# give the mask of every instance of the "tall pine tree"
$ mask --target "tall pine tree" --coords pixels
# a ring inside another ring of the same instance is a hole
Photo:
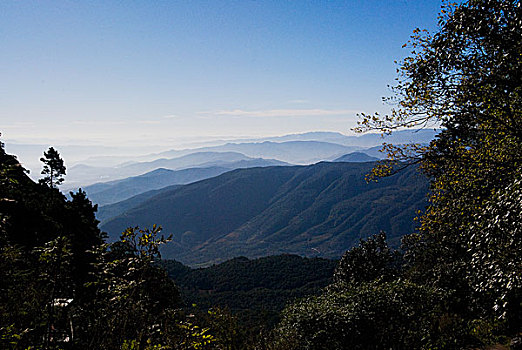
[[[51,147],[44,153],[44,157],[40,158],[44,165],[41,175],[45,175],[39,182],[48,186],[54,188],[59,185],[64,181],[64,175],[66,175],[66,168],[63,161],[60,156],[57,150]]]

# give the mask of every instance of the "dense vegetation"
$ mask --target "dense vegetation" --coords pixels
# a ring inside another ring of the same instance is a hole
[[[178,285],[186,305],[196,305],[196,309],[205,310],[215,307],[227,309],[237,316],[242,325],[254,328],[273,326],[278,319],[279,312],[290,302],[306,296],[319,294],[321,290],[332,282],[333,273],[338,261],[316,258],[305,258],[294,255],[279,255],[250,260],[244,257],[238,257],[217,265],[213,265],[206,268],[192,269],[174,260],[167,260],[162,262],[169,275]]]
[[[128,229],[123,232],[119,241],[110,245],[105,244],[95,216],[95,209],[82,190],[71,194],[70,201],[56,188],[65,174],[65,167],[56,150],[52,149],[45,153],[43,177],[39,183],[33,183],[14,156],[7,155],[0,144],[0,349],[105,349],[136,348],[141,344],[163,344],[172,348],[190,348],[192,343],[198,344],[208,342],[208,337],[180,314],[181,301],[178,289],[164,271],[153,264],[159,256],[158,246],[167,240],[159,235],[159,229],[154,227],[150,230]]]

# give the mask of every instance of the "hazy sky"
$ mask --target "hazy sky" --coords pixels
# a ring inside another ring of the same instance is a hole
[[[348,133],[355,123],[357,112],[385,111],[380,97],[391,94],[387,88],[396,76],[394,60],[402,58],[408,51],[401,48],[415,27],[435,29],[441,2],[433,0],[259,1],[149,1],[4,1],[0,2],[0,130],[5,141],[71,143],[95,142],[99,144],[148,143],[167,144],[173,140],[198,136],[241,136],[274,135],[315,130],[327,130]]]

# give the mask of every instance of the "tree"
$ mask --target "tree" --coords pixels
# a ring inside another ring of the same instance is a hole
[[[519,312],[522,299],[522,190],[522,181],[519,179],[499,193],[491,200],[474,216],[475,222],[470,228],[472,232],[470,238],[472,257],[470,268],[472,272],[470,276],[472,287],[478,292],[491,295],[494,302],[494,307],[504,317],[508,316],[508,326],[514,328],[522,323],[522,313]]]
[[[73,300],[73,291],[72,276],[70,267],[72,254],[69,247],[70,241],[64,237],[59,237],[49,242],[43,247],[37,248],[36,253],[38,257],[38,270],[42,295],[43,303],[41,312],[45,315],[45,331],[44,340],[45,348],[49,348],[53,345],[63,341],[68,337],[70,342],[73,335],[72,325],[69,326],[67,309]]]
[[[397,252],[390,250],[386,242],[384,232],[360,242],[359,246],[347,251],[341,260],[334,276],[334,282],[319,297],[309,297],[292,304],[283,311],[282,320],[277,329],[280,339],[277,341],[285,346],[275,345],[275,349],[406,349],[439,348],[449,341],[455,347],[465,344],[460,336],[461,328],[457,319],[448,317],[445,309],[439,306],[445,298],[443,291],[430,286],[417,284],[399,276],[400,266]]]
[[[79,189],[76,193],[70,192],[71,200],[66,203],[67,214],[64,220],[64,224],[70,233],[71,246],[71,250],[73,254],[73,268],[75,280],[79,283],[83,283],[91,278],[90,274],[92,271],[92,265],[95,259],[93,252],[94,248],[102,245],[105,234],[101,232],[98,226],[99,222],[96,218],[97,205],[93,205],[91,201],[87,198],[86,192]]]
[[[160,228],[145,229],[131,228],[122,233],[120,242],[105,245],[95,215],[95,208],[82,190],[72,194],[69,202],[53,185],[45,186],[34,183],[14,156],[8,155],[0,148],[0,349],[58,349],[95,348],[112,349],[209,348],[215,341],[208,329],[199,327],[196,320],[186,321],[181,309],[180,294],[175,284],[158,265],[159,247],[170,239],[159,235]],[[58,153],[46,152],[46,156],[59,159]],[[56,184],[56,173],[50,171],[53,177],[48,184]]]
[[[469,0],[459,4],[444,4],[439,19],[439,30],[432,35],[426,31],[415,30],[409,45],[412,55],[401,62],[393,97],[387,100],[396,104],[390,115],[363,115],[358,130],[378,130],[387,133],[399,128],[410,127],[436,126],[442,130],[428,147],[411,146],[406,148],[387,146],[392,162],[402,160],[410,163],[419,162],[424,172],[432,178],[430,206],[421,218],[421,227],[418,233],[405,239],[406,257],[411,267],[411,277],[419,283],[429,283],[452,293],[453,309],[470,320],[491,318],[518,319],[509,332],[520,332],[522,325],[517,315],[522,314],[519,284],[513,283],[513,279],[498,275],[498,266],[510,266],[513,254],[522,255],[519,245],[508,243],[521,241],[519,230],[498,219],[511,210],[512,217],[520,217],[522,208],[507,203],[505,189],[516,187],[522,167],[522,11],[520,0]],[[499,291],[509,292],[510,308],[505,308],[498,301]],[[376,171],[381,174],[392,170],[388,162]],[[495,268],[486,268],[490,262]]]
[[[39,182],[53,188],[61,184],[64,180],[63,176],[66,175],[66,168],[64,165],[63,159],[60,158],[60,154],[53,147],[49,147],[48,151],[44,152],[44,157],[40,158],[40,159],[44,164],[41,174],[45,175]]]
[[[129,228],[122,233],[119,241],[99,248],[97,253],[98,261],[95,265],[94,281],[88,284],[92,294],[96,296],[85,307],[86,312],[78,316],[78,320],[83,326],[79,326],[78,332],[82,334],[84,348],[96,348],[117,349],[127,341],[133,341],[139,346],[144,346],[148,340],[155,344],[168,342],[170,337],[178,336],[181,332],[172,324],[177,324],[176,312],[181,305],[180,295],[176,286],[164,270],[155,264],[160,258],[159,246],[169,241],[171,237],[160,236],[161,228],[154,225],[152,229]]]
[[[370,282],[378,279],[383,280],[390,280],[398,275],[400,267],[400,254],[396,251],[391,250],[388,246],[385,233],[382,232],[365,240],[361,240],[359,246],[351,249],[344,254],[334,274],[334,280],[337,284],[354,285],[365,282]]]

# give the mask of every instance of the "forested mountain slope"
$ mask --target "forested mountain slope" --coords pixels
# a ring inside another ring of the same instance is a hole
[[[164,258],[174,258],[187,264],[206,264],[242,255],[252,257],[287,253],[307,256],[338,257],[362,238],[385,229],[392,243],[398,243],[399,237],[414,230],[416,210],[423,209],[426,203],[427,180],[418,174],[415,168],[411,167],[394,176],[369,183],[364,180],[374,163],[323,163],[309,166],[275,167],[236,170],[210,179],[172,189],[160,190],[157,195],[105,223],[101,228],[114,237],[128,226],[150,226],[155,223],[162,225],[165,232],[174,234],[174,240],[163,249]]]

